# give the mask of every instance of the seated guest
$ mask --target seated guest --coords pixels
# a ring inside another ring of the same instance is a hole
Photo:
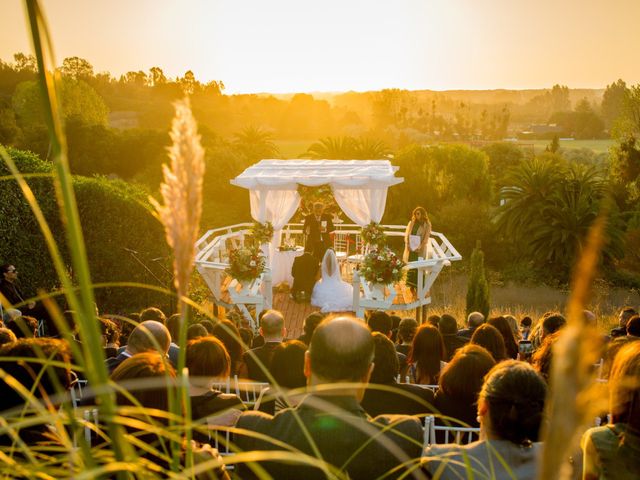
[[[140,322],[140,317],[139,313],[134,312],[126,315],[126,317],[121,317],[120,322],[120,333],[119,344],[122,345],[126,344],[130,335],[133,330]]]
[[[104,347],[105,354],[105,358],[109,358],[117,356],[119,347],[120,330],[115,322],[103,317],[98,317],[100,324],[102,336],[102,343]]]
[[[373,336],[375,347],[374,362],[374,368],[361,404],[366,412],[373,417],[383,414],[425,415],[433,412],[434,395],[431,390],[420,386],[397,382],[396,378],[400,367],[393,343],[384,335],[379,332],[374,332]]]
[[[446,352],[442,337],[438,329],[429,324],[423,324],[417,331],[414,337],[408,360],[410,374],[412,383],[431,385],[437,384],[439,375],[441,370],[444,366],[444,361],[446,358]]]
[[[254,336],[252,331],[250,328],[246,327],[242,327],[238,328],[238,332],[239,330],[240,337],[244,345],[249,346],[252,344]],[[214,329],[211,330],[215,331]]]
[[[305,358],[305,373],[309,385],[316,391],[305,397],[295,409],[284,409],[273,417],[260,412],[247,412],[241,415],[236,427],[271,437],[274,441],[252,436],[236,435],[235,442],[241,451],[286,450],[285,444],[300,452],[295,457],[298,461],[277,462],[272,460],[259,463],[273,479],[302,478],[306,480],[325,479],[326,475],[322,469],[305,463],[305,455],[321,458],[354,479],[374,479],[392,472],[387,478],[413,478],[408,463],[420,455],[422,439],[422,426],[416,418],[401,416],[370,419],[359,404],[373,368],[374,346],[372,335],[365,324],[354,318],[342,316],[326,319],[317,327]],[[256,474],[245,464],[238,464],[239,478],[255,478]],[[331,385],[346,382],[346,385]]]
[[[626,328],[627,336],[640,337],[640,315],[635,315],[628,320]]]
[[[215,383],[229,376],[230,368],[230,358],[221,341],[214,336],[202,336],[188,342],[186,354],[186,365],[189,371],[189,392],[191,403],[192,417],[194,421],[201,420],[207,425],[234,426],[241,411],[247,410],[238,395],[223,393],[213,387]],[[195,441],[209,442],[209,434],[204,432],[200,427],[193,431]]]
[[[119,406],[140,406],[145,410],[128,415],[135,419],[135,424],[128,423],[127,429],[129,433],[136,436],[138,442],[146,446],[137,453],[153,465],[156,476],[158,467],[166,471],[170,468],[169,460],[173,452],[166,450],[173,445],[170,441],[166,427],[168,422],[166,416],[161,414],[155,415],[152,410],[169,411],[169,398],[176,375],[174,370],[170,363],[165,361],[157,352],[144,352],[127,359],[118,366],[111,375],[111,379],[122,388],[117,391],[116,398]],[[209,448],[194,448],[194,464],[220,458],[218,451],[207,446]],[[224,466],[213,469],[195,478],[210,478],[229,479]],[[184,461],[184,452],[180,452],[181,461]],[[142,467],[148,462],[138,462]],[[150,322],[159,323],[154,321],[147,321],[142,324]],[[130,397],[135,398],[134,403]],[[163,452],[158,454],[154,452]]]
[[[7,328],[0,328],[0,346],[17,341],[17,339],[15,335],[12,331]]]
[[[499,480],[515,479],[524,480],[534,480],[537,476],[537,465],[541,444],[537,442],[542,421],[546,389],[546,383],[531,366],[523,362],[509,360],[495,365],[487,376],[479,396],[477,411],[480,420],[481,440],[467,445],[433,445],[426,448],[423,457],[423,467],[432,477],[444,480],[455,479],[488,478]]]
[[[149,320],[156,321],[166,326],[168,321],[163,311],[155,307],[150,307],[141,311],[139,317],[139,322],[143,322]],[[172,334],[168,355],[172,364],[176,368],[177,366],[179,353],[179,349],[178,345],[179,339],[178,335],[174,337]],[[178,327],[178,332],[179,334],[179,325]],[[177,318],[180,318],[179,314]]]
[[[507,315],[503,315],[510,327],[516,343],[522,339],[522,336],[519,328],[517,319],[512,315],[508,314]]]
[[[203,325],[199,324],[193,324],[188,327],[187,332],[187,341],[189,341],[200,337],[204,337],[208,335],[207,329]]]
[[[199,324],[203,326],[206,330],[207,331],[207,335],[213,335],[214,327],[214,323],[210,320],[206,319],[199,321]]]
[[[545,316],[541,321],[541,342],[547,336],[555,333],[565,326],[566,326],[566,319],[561,314],[557,313],[553,313]]]
[[[316,327],[317,327],[324,317],[324,315],[320,312],[312,312],[304,319],[303,328],[303,334],[297,339],[308,345],[310,344],[311,338]]]
[[[472,337],[470,343],[473,344],[478,345],[488,350],[496,362],[500,362],[507,359],[507,355],[503,336],[496,328],[488,324],[484,324],[477,328]]]
[[[242,359],[244,349],[238,329],[234,323],[229,320],[224,320],[214,324],[214,331],[213,335],[219,339],[222,342],[230,357],[230,376],[238,375],[241,368],[245,368]]]
[[[241,376],[245,376],[252,380],[259,382],[270,382],[270,375],[266,374],[270,371],[272,357],[274,349],[281,343],[286,335],[286,330],[284,326],[284,318],[280,312],[276,310],[268,310],[262,317],[260,321],[260,334],[264,337],[265,341],[263,346],[248,351],[243,354],[243,360],[246,367],[246,375],[243,371]]]
[[[408,356],[410,351],[414,336],[418,328],[418,324],[416,320],[412,318],[405,318],[400,321],[398,329],[398,342],[395,347],[398,352]]]
[[[473,312],[468,315],[467,320],[467,328],[458,331],[458,335],[463,338],[469,340],[472,336],[476,329],[485,322],[485,317],[482,313],[478,312]]]
[[[441,317],[442,316],[437,315],[433,314],[435,315],[429,315],[427,319],[427,323],[435,327],[436,328],[438,328]]]
[[[495,327],[501,334],[504,340],[507,357],[515,360],[518,356],[518,345],[512,330],[506,318],[502,316],[490,318],[487,323]]]
[[[390,339],[392,335],[393,321],[390,315],[383,311],[374,311],[368,316],[367,323],[372,333],[373,332],[379,332],[385,335]],[[397,350],[397,354],[400,367],[400,371],[399,372],[402,377],[406,376],[407,368],[407,356]]]
[[[124,349],[115,357],[110,358],[106,360],[108,371],[112,372],[123,362],[127,359],[133,356],[144,352],[153,351],[160,352],[163,356],[168,354],[170,342],[170,335],[166,327],[162,324],[156,321],[149,320],[141,323],[133,330]]]
[[[583,480],[606,479],[638,479],[640,472],[640,342],[632,341],[625,345],[616,355],[609,379],[609,406],[611,417],[611,424],[589,429],[584,435],[581,443],[583,451]]]
[[[36,319],[30,316],[18,316],[6,322],[6,327],[13,332],[17,339],[24,338],[33,338],[37,336],[38,322]]]
[[[440,318],[438,328],[443,338],[445,349],[447,354],[446,361],[450,360],[458,349],[462,347],[468,343],[468,341],[457,335],[457,322],[455,318],[448,314],[443,314]]]
[[[180,331],[181,321],[181,315],[177,313],[172,315],[167,319],[166,326],[170,333],[172,339],[172,343],[177,345],[179,342]]]
[[[391,341],[395,344],[398,343],[398,333],[399,325],[402,319],[399,316],[395,315],[389,315],[392,320],[392,332],[390,337]]]
[[[610,332],[610,336],[612,339],[618,337],[626,335],[626,325],[629,319],[635,315],[638,315],[638,312],[632,307],[628,306],[621,309],[618,318],[619,322],[618,327],[613,328]]]
[[[601,373],[601,378],[609,378],[614,360],[618,352],[628,343],[640,340],[638,337],[626,335],[628,336],[616,337],[614,338],[606,344],[605,352],[603,358],[603,365]]]
[[[458,350],[452,359],[441,372],[438,389],[435,395],[435,407],[440,414],[458,420],[463,426],[478,427],[477,414],[477,406],[478,396],[483,384],[484,377],[496,363],[490,353],[485,349],[477,345],[466,345]],[[456,425],[454,421],[447,422],[438,420],[438,423]]]
[[[553,355],[553,348],[559,337],[559,333],[555,333],[547,336],[540,347],[536,350],[531,359],[533,367],[539,372],[546,382],[549,382]]]
[[[521,319],[520,323],[520,327],[521,335],[522,340],[528,340],[531,330],[532,325],[532,321],[531,317],[527,316],[526,316]]]
[[[296,340],[290,340],[276,346],[273,352],[270,371],[276,384],[265,391],[258,410],[272,415],[285,408],[297,405],[306,393],[304,390],[306,386],[306,378],[304,374],[304,359],[307,347],[303,342]],[[289,393],[292,389],[295,392]]]
[[[22,424],[33,414],[35,420],[43,412],[33,411],[30,404],[25,404],[25,399],[12,384],[8,383],[8,378],[13,377],[18,384],[32,392],[35,401],[41,402],[45,409],[48,405],[57,408],[63,397],[55,394],[65,394],[70,387],[70,351],[67,343],[62,340],[47,338],[22,338],[3,345],[0,349],[0,369],[8,375],[0,380],[0,411],[4,420],[11,426],[14,420]],[[51,447],[62,447],[62,442],[53,428],[49,426],[46,420],[36,421],[31,426],[28,422],[17,430],[20,438],[31,450],[30,455],[39,456],[38,448],[42,447],[46,455],[51,456]],[[0,435],[0,445],[14,445],[16,449],[15,456],[22,456],[21,446],[16,446],[14,438],[6,433]],[[58,364],[42,363],[42,359],[49,359]],[[9,360],[8,357],[20,358],[20,361]],[[10,411],[15,412],[15,417]]]

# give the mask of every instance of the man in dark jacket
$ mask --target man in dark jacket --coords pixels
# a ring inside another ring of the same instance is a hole
[[[286,330],[284,326],[284,318],[281,312],[274,310],[268,310],[260,317],[260,334],[264,339],[264,345],[250,350],[243,354],[243,361],[247,368],[247,375],[249,379],[259,382],[269,382],[270,380],[266,373],[270,370],[273,353],[276,347],[282,342],[286,335]]]
[[[236,427],[271,437],[274,441],[237,434],[234,439],[240,451],[287,451],[283,444],[291,446],[296,452],[289,461],[259,462],[273,478],[325,479],[327,475],[321,468],[304,462],[310,458],[321,459],[355,479],[388,478],[415,478],[406,470],[413,460],[419,460],[422,441],[422,426],[417,418],[406,416],[382,416],[372,420],[359,405],[373,368],[374,344],[371,333],[365,324],[355,318],[340,316],[324,320],[316,329],[305,357],[305,375],[312,390],[316,389],[294,408],[285,409],[273,416],[254,411],[242,413]],[[242,479],[256,477],[248,465],[240,464],[237,472]],[[331,385],[343,382],[347,385]]]
[[[317,258],[312,255],[307,249],[304,254],[294,259],[291,273],[294,280],[291,290],[291,295],[293,299],[297,301],[303,299],[310,299],[311,295],[316,279],[319,266]]]
[[[305,250],[310,251],[316,258],[319,264],[322,260],[327,249],[331,247],[330,239],[330,235],[335,229],[330,215],[323,213],[324,207],[322,203],[315,203],[313,207],[313,212],[305,218],[303,230],[306,237]]]

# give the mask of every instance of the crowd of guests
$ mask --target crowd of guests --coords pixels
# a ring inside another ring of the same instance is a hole
[[[506,315],[487,318],[473,311],[461,327],[452,315],[432,316],[423,324],[378,311],[368,315],[365,321],[344,315],[326,317],[316,311],[305,319],[302,336],[289,340],[282,312],[269,310],[260,315],[258,333],[231,319],[191,323],[187,329],[186,360],[193,438],[203,459],[219,458],[219,452],[206,446],[221,431],[234,430],[220,450],[272,452],[254,463],[239,463],[231,474],[243,478],[257,478],[264,469],[274,478],[325,478],[330,470],[344,470],[353,479],[377,478],[387,473],[390,478],[471,478],[469,470],[475,471],[475,478],[535,478],[541,446],[539,442],[553,356],[552,348],[567,320],[560,314],[552,311],[535,322]],[[587,431],[582,440],[584,467],[576,469],[583,478],[640,478],[640,317],[633,307],[621,310],[618,326],[607,336],[599,376],[608,380],[610,423]],[[106,366],[117,389],[118,405],[142,406],[157,412],[169,412],[180,351],[178,339],[181,323],[180,315],[166,316],[160,309],[150,308],[126,318],[100,316]],[[71,373],[72,349],[64,339],[37,338],[38,322],[30,316],[5,317],[0,333],[0,368],[40,399],[63,401],[55,393],[71,387],[74,377],[82,378],[82,372]],[[423,418],[435,414],[436,424],[480,428],[476,441],[462,445],[442,445],[442,439],[424,448]],[[128,433],[147,446],[139,454],[151,464],[169,466],[169,461],[162,451],[162,440],[153,428],[136,427],[134,422],[126,425]],[[266,383],[257,407],[247,406],[237,394],[220,386],[233,377]],[[20,429],[19,437],[28,445],[51,445],[57,441],[51,429],[39,424]],[[25,406],[24,393],[3,379],[0,412],[18,411]],[[55,361],[44,375],[33,375],[42,356]],[[167,415],[145,415],[145,422],[167,425]],[[207,473],[214,478],[225,478],[230,474],[221,464]],[[0,434],[0,447],[14,444],[15,438]],[[595,315],[585,310],[585,321],[596,322]]]

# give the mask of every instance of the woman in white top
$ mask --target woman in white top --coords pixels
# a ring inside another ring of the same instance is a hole
[[[351,311],[353,303],[353,287],[348,283],[343,281],[341,278],[339,265],[334,250],[328,249],[324,255],[322,263],[322,278],[315,285],[312,292],[311,305],[320,307],[322,312],[332,312]]]
[[[408,262],[415,261],[421,258],[425,259],[427,255],[427,248],[431,231],[431,225],[426,211],[423,207],[419,206],[413,210],[411,220],[407,226],[405,233],[405,247],[403,257],[403,261]],[[407,275],[406,283],[415,289],[417,285],[417,271],[414,269],[410,269]]]

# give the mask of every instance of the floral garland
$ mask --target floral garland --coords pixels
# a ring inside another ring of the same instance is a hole
[[[362,228],[361,233],[362,238],[365,243],[373,247],[381,247],[385,245],[387,241],[387,238],[381,226],[377,223],[372,221],[369,224]]]
[[[253,225],[250,234],[258,245],[265,243],[269,243],[273,238],[274,230],[272,223],[268,221],[264,223],[265,224],[256,221]]]
[[[387,284],[398,282],[403,278],[403,268],[406,264],[392,250],[386,247],[372,250],[365,255],[359,271],[361,276],[369,282]]]
[[[261,252],[258,248],[248,248],[244,247],[230,252],[229,259],[230,266],[225,271],[233,278],[240,281],[252,281],[259,277],[265,268],[265,259]]]

